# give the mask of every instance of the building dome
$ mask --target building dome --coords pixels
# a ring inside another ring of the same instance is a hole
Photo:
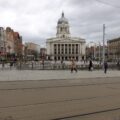
[[[65,24],[68,24],[68,20],[64,17],[64,13],[62,13],[62,15],[60,19],[58,20],[58,24],[63,24],[61,23]]]

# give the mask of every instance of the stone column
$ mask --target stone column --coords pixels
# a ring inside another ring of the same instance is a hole
[[[80,60],[82,57],[82,42],[80,45]]]
[[[52,54],[52,60],[54,60],[54,44],[51,44],[51,48]]]
[[[81,44],[81,57],[82,55],[82,42]]]
[[[81,55],[80,50],[80,44],[78,44],[78,49],[79,59],[80,61],[80,53]]]
[[[78,58],[79,61],[78,49],[78,45],[77,43],[76,50],[76,55]]]
[[[61,44],[59,44],[60,46],[60,52],[59,57],[60,55],[60,61],[61,59]]]
[[[56,60],[57,60],[58,48],[56,43]]]
[[[75,59],[76,61],[76,44],[74,44],[74,49]]]
[[[75,51],[74,49],[75,49],[74,44],[73,43],[73,55]]]
[[[57,59],[59,55],[59,48],[57,43],[57,51],[58,49],[57,54]]]
[[[68,60],[69,52],[69,44],[67,44],[67,58]]]
[[[56,43],[56,56],[57,54],[57,50],[58,52],[57,48],[58,50],[57,45]]]
[[[73,54],[72,51],[72,43],[71,46],[71,56]]]
[[[65,45],[64,43],[63,49],[63,53],[65,56]]]

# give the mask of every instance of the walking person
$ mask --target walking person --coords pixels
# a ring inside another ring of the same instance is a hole
[[[108,65],[107,61],[105,61],[104,64],[104,73],[106,74],[107,73]]]
[[[93,64],[91,59],[89,62],[89,71],[92,71],[93,67]]]
[[[120,70],[120,62],[118,60],[117,65],[118,70]]]
[[[42,63],[43,67],[44,70],[44,66],[45,62],[44,64],[44,59],[42,59]]]
[[[71,74],[73,71],[77,72],[77,67],[75,62],[74,59],[72,59],[71,64]]]
[[[2,70],[4,70],[5,64],[4,59],[2,62]]]
[[[63,60],[61,60],[61,67],[63,70],[65,65]]]
[[[14,64],[12,60],[10,62],[10,71],[12,68],[13,64]]]

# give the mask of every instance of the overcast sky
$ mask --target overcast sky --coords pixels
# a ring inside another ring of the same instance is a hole
[[[56,28],[58,19],[61,17],[61,12],[64,11],[65,15],[65,17],[69,20],[71,36],[85,38],[87,42],[92,41],[96,42],[101,41],[102,41],[102,28],[104,23],[106,26],[106,40],[114,38],[120,37],[120,0],[0,0],[0,26],[2,27],[6,27],[8,26],[17,31],[23,36],[23,41],[29,41],[37,43],[42,45],[43,46],[45,45],[46,39],[52,37],[56,36]]]

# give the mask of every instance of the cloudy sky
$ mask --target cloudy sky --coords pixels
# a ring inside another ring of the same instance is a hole
[[[56,28],[58,19],[61,17],[61,12],[64,11],[65,15],[65,17],[69,20],[70,26],[71,35],[83,38],[85,38],[87,42],[92,41],[96,42],[101,41],[102,41],[102,28],[104,23],[106,26],[106,40],[118,37],[120,37],[120,0],[0,0],[0,26],[2,27],[6,27],[8,26],[17,31],[23,36],[23,41],[29,41],[34,42],[40,44],[44,47],[47,38],[54,37],[56,34]]]

